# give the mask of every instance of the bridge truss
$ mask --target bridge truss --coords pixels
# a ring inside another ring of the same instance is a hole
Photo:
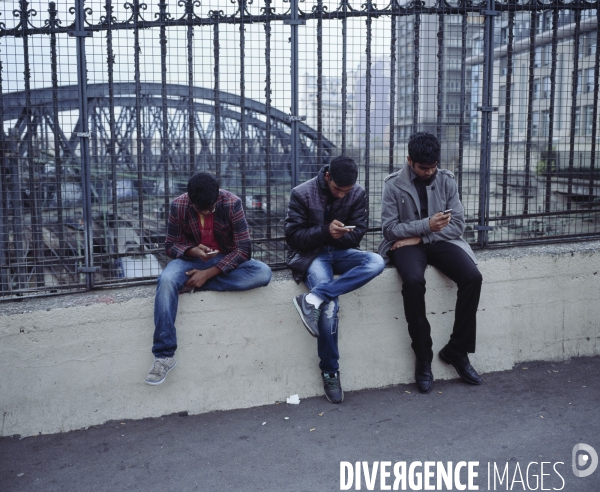
[[[37,289],[47,284],[69,288],[83,280],[85,271],[83,249],[86,218],[82,210],[86,187],[91,196],[95,285],[133,277],[141,279],[155,276],[164,260],[162,250],[168,205],[173,198],[184,191],[190,175],[203,170],[216,174],[222,186],[243,197],[258,256],[274,265],[283,263],[285,253],[281,236],[291,173],[290,117],[255,100],[209,89],[168,84],[164,98],[164,85],[155,83],[90,84],[87,88],[87,133],[79,116],[80,101],[77,85],[3,94],[3,121],[9,132],[3,136],[2,197],[2,246],[5,264],[12,264],[10,269],[2,269],[2,283],[5,291]],[[300,122],[300,174],[304,179],[314,175],[322,163],[327,161],[335,146],[304,124]],[[90,180],[84,182],[81,170],[81,137],[89,139]],[[317,139],[323,150],[321,163],[317,157]]]

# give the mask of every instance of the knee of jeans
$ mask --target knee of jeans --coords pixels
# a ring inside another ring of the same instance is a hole
[[[331,302],[323,305],[321,309],[322,312],[321,317],[319,324],[319,330],[322,335],[327,338],[336,334],[337,332],[339,320],[337,314],[338,314],[337,303]]]
[[[367,262],[374,274],[378,275],[382,272],[385,267],[385,262],[383,258],[379,254],[373,253],[369,253],[367,258]]]
[[[161,291],[173,289],[178,289],[178,286],[173,276],[171,275],[165,275],[165,271],[162,272],[157,279],[157,291]]]
[[[328,303],[323,304],[321,308],[321,312],[325,319],[331,320],[332,319],[337,319],[337,315],[339,307],[338,299],[334,299]]]
[[[257,280],[260,286],[264,286],[268,285],[272,277],[272,271],[269,266],[265,264],[261,264],[261,265],[256,274]]]

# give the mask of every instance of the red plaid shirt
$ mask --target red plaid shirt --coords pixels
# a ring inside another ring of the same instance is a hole
[[[240,198],[225,190],[220,190],[214,214],[214,236],[220,247],[220,252],[227,255],[216,265],[224,273],[228,273],[251,257],[251,245],[248,227]],[[183,258],[185,251],[200,244],[202,239],[198,221],[198,214],[190,201],[187,192],[174,200],[170,207],[165,247],[167,255],[173,258]]]

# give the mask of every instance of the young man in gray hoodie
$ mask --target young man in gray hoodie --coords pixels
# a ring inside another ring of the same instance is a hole
[[[412,135],[409,140],[407,162],[402,170],[387,177],[384,185],[382,201],[382,230],[384,238],[379,247],[379,253],[393,263],[402,278],[402,292],[405,314],[416,358],[415,369],[415,379],[420,392],[427,393],[431,391],[434,379],[431,368],[433,355],[430,325],[426,317],[425,302],[425,268],[430,263],[458,285],[454,327],[448,343],[439,353],[441,359],[455,368],[461,378],[468,383],[478,385],[482,383],[482,379],[469,362],[468,353],[475,352],[476,330],[476,316],[480,295],[482,277],[476,265],[476,259],[470,247],[461,237],[465,228],[464,210],[459,198],[457,186],[453,173],[438,167],[441,151],[437,138],[430,133],[420,132]]]

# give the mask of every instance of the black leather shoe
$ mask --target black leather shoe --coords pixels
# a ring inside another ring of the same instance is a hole
[[[416,382],[419,392],[424,393],[429,393],[432,389],[434,380],[431,368],[431,359],[425,360],[421,360],[417,358],[415,364],[415,378]]]
[[[447,345],[439,351],[439,356],[443,361],[453,366],[461,378],[469,384],[478,385],[482,384],[483,380],[472,366],[466,353],[462,354],[456,352]]]

